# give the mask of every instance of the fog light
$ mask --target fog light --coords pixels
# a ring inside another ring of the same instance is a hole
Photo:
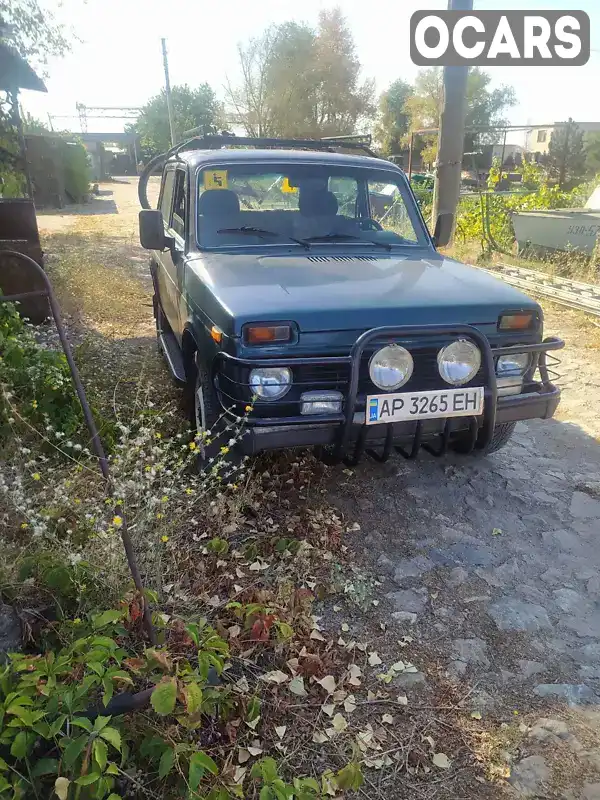
[[[250,374],[249,383],[251,389],[253,393],[263,400],[270,401],[274,401],[280,399],[289,391],[292,381],[292,374],[290,369],[286,367],[268,367],[253,369]]]
[[[499,357],[496,365],[498,396],[503,396],[521,394],[523,387],[523,379],[525,374],[529,368],[531,363],[531,358],[529,354],[512,354]]]
[[[314,415],[323,414],[340,413],[342,409],[342,393],[335,391],[308,391],[301,394],[301,415]]]

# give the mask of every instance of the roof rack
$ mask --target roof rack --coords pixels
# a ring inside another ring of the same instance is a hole
[[[222,134],[194,136],[200,130],[196,128],[183,133],[184,137],[192,137],[171,149],[171,154],[189,150],[204,149],[218,149],[230,147],[252,147],[264,149],[287,149],[320,150],[330,152],[341,150],[358,151],[373,157],[378,157],[370,148],[372,139],[370,135],[353,135],[330,137],[326,137],[319,139],[306,139],[263,137],[245,137],[227,134]]]

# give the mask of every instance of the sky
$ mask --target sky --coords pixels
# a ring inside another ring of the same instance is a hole
[[[228,77],[234,84],[238,71],[236,44],[259,34],[270,24],[292,20],[315,24],[320,10],[340,5],[353,34],[364,77],[375,78],[378,93],[386,89],[395,78],[413,81],[418,69],[409,58],[409,19],[415,10],[448,8],[446,0],[379,0],[370,4],[360,0],[226,0],[208,3],[197,0],[177,0],[176,4],[159,0],[39,0],[72,30],[73,51],[64,58],[52,60],[47,67],[47,95],[24,91],[21,102],[26,110],[47,122],[47,115],[75,115],[76,101],[91,106],[140,106],[163,87],[164,81],[160,38],[167,37],[171,84],[208,82],[223,99],[223,87]],[[474,9],[586,10],[591,19],[592,57],[586,66],[489,68],[493,86],[507,84],[515,87],[518,103],[506,112],[512,124],[544,124],[570,117],[579,121],[600,121],[598,90],[600,83],[600,0],[474,0]],[[90,121],[89,130],[105,131],[122,130],[124,122],[117,120]],[[65,119],[54,122],[57,129],[79,130],[78,119]]]

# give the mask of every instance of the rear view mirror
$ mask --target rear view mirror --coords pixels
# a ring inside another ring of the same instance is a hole
[[[140,242],[143,248],[150,250],[164,250],[168,244],[164,229],[163,216],[161,210],[152,209],[139,211],[139,218]]]
[[[433,235],[434,243],[437,247],[442,247],[448,244],[451,240],[454,222],[454,214],[447,212],[439,214],[436,221],[435,230]]]

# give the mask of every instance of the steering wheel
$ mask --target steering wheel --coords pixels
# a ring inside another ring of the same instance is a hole
[[[360,226],[362,230],[368,230],[383,231],[384,229],[382,225],[374,219],[370,218],[362,219]]]

